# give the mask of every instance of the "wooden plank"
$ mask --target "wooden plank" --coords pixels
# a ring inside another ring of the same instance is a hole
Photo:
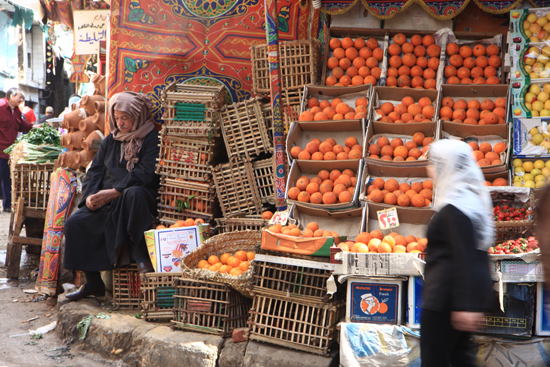
[[[21,259],[22,244],[13,242],[10,238],[7,248],[6,260],[7,272],[7,278],[18,278],[19,276],[20,263]],[[24,220],[23,211],[24,213],[24,198],[20,197],[17,202],[15,208],[15,222],[14,227],[12,233],[12,238],[19,235],[21,231]]]
[[[18,236],[13,236],[12,239],[12,243],[22,244],[29,245],[36,245],[41,246],[42,244],[42,239],[40,238],[34,238]]]
[[[24,208],[24,215],[25,217],[34,218],[41,218],[45,219],[46,217],[47,210],[37,209],[32,209]]]

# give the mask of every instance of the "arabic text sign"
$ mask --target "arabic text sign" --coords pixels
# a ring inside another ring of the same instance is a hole
[[[84,10],[80,11],[74,11],[74,27],[75,53],[78,55],[86,55],[97,54],[99,46],[99,41],[106,41],[108,36],[108,30],[110,10]]]

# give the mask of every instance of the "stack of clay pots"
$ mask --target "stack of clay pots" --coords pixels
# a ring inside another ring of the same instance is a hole
[[[106,103],[104,95],[96,94],[100,91],[105,94],[105,77],[96,75],[92,80],[96,88],[94,95],[84,96],[77,107],[74,103],[73,106],[73,111],[65,115],[61,126],[69,132],[61,136],[61,144],[68,149],[68,152],[61,154],[58,163],[60,167],[75,169],[86,168],[93,159],[96,153],[93,142],[95,140],[101,140],[104,138],[105,116],[105,105]]]

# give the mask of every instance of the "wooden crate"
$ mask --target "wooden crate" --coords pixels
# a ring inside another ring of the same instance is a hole
[[[182,179],[177,179],[170,177],[161,177],[161,186],[159,190],[159,202],[157,207],[159,214],[159,221],[172,224],[179,220],[190,218],[201,218],[207,222],[211,220],[216,213],[217,208],[214,182],[202,183],[185,181]],[[178,211],[178,200],[189,202],[189,207]],[[195,197],[189,200],[193,195]]]
[[[283,123],[285,131],[285,135],[287,135],[290,127],[291,123],[298,120],[301,112],[301,107],[304,95],[304,89],[298,89],[300,90],[287,91],[281,92],[281,103],[283,114]]]
[[[54,163],[43,164],[23,163],[11,164],[11,187],[12,185],[11,203],[13,210],[20,196],[25,199],[25,207],[28,209],[38,209],[47,210],[50,191],[50,186],[51,176],[54,170]]]
[[[223,337],[231,336],[234,329],[246,327],[247,320],[252,301],[245,297],[226,284],[214,282],[176,278],[174,282],[175,292],[175,302],[174,317],[171,324],[174,328],[219,335]]]
[[[168,132],[173,133],[183,133],[190,137],[193,136],[208,137],[210,138],[219,134],[219,110],[223,105],[226,91],[224,86],[215,87],[185,84],[180,84],[173,82],[165,88],[162,93],[162,106],[164,110],[162,117],[165,126]],[[176,117],[176,103],[190,103],[205,106],[204,118],[196,121],[188,120],[181,120]]]
[[[141,283],[140,274],[138,273],[136,264],[133,264],[127,267],[113,269],[113,304],[115,309],[121,309],[136,310],[141,308],[142,295],[141,292]]]
[[[174,283],[174,279],[177,277],[181,277],[182,273],[147,273],[141,275],[141,290],[143,297],[141,304],[141,308],[143,316],[146,321],[169,321],[173,318],[174,312],[174,300],[173,296],[175,292]]]
[[[276,193],[274,178],[275,180],[274,166],[273,157],[264,160],[256,161],[252,163],[253,172],[261,202],[264,203],[275,204],[276,200],[275,191]]]
[[[321,302],[325,299],[328,300],[327,291],[327,281],[332,273],[329,267],[325,266],[326,264],[277,256],[260,255],[256,255],[256,259],[252,263],[254,267],[253,274],[253,293],[270,296],[289,297],[300,301],[316,303]]]
[[[308,40],[300,40],[280,42],[278,51],[279,61],[279,73],[281,88],[282,91],[301,89],[305,85],[320,83],[320,75],[322,63],[320,41],[313,39]],[[271,90],[271,86],[269,67],[267,48],[267,44],[261,44],[263,45],[251,46],[251,55],[253,82],[253,92],[256,94],[263,94],[268,95]]]
[[[493,207],[497,205],[502,206],[507,205],[511,207],[526,207],[533,212],[533,217],[531,220],[513,221],[501,221],[495,220],[495,229],[496,233],[495,244],[496,245],[509,240],[515,240],[521,237],[527,237],[533,234],[534,224],[535,220],[533,211],[535,200],[534,191],[529,189],[517,188],[517,193],[499,190],[498,186],[490,189],[493,203]],[[518,201],[516,197],[522,193],[518,191],[524,191],[524,190],[528,191],[528,200],[524,203]]]
[[[341,302],[329,304],[300,302],[290,298],[272,297],[256,294],[252,306],[248,323],[250,327],[250,334],[249,339],[279,345],[285,347],[321,355],[328,355],[332,346],[336,342],[337,334],[336,325],[345,313],[345,303]]]
[[[243,102],[227,105],[221,110],[221,120],[222,132],[228,155],[230,159],[234,157],[239,158],[244,158],[248,160],[263,153],[273,153],[273,141],[269,136],[266,123],[263,116],[262,106],[258,98],[253,98]]]
[[[157,158],[156,172],[157,174],[174,178],[181,178],[186,180],[210,182],[212,177],[211,166],[214,156],[214,151],[212,141],[206,137],[202,138],[197,137],[193,138],[188,138],[186,134],[174,133],[169,133],[164,126],[160,135],[161,140],[159,158]]]
[[[238,213],[245,213],[256,214],[260,213],[262,207],[252,168],[252,163],[247,161],[242,162],[231,162],[213,167],[213,174],[216,191],[220,206],[224,217]]]
[[[249,215],[240,214],[225,218],[217,218],[216,221],[217,225],[218,233],[225,233],[230,232],[250,230],[255,231],[260,231],[263,227],[267,226],[269,221],[261,218],[261,215]]]

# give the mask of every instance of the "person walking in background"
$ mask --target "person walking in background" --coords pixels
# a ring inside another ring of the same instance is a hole
[[[33,110],[29,107],[25,105],[25,100],[23,94],[23,100],[19,106],[22,115],[27,122],[34,124],[37,120],[36,116]]]
[[[53,107],[49,106],[47,107],[46,108],[45,113],[46,115],[42,118],[40,119],[38,123],[41,124],[45,122],[49,119],[54,118],[54,111]]]
[[[23,120],[19,106],[24,100],[21,90],[15,88],[11,88],[6,92],[6,97],[0,100],[0,183],[3,189],[4,196],[3,201],[3,210],[8,213],[11,209],[11,174],[9,164],[9,155],[3,151],[14,143],[19,132],[29,132],[33,127],[33,123],[27,122]]]
[[[472,156],[472,150],[466,143],[456,140],[441,140],[430,145],[428,173],[438,191],[435,207],[437,211],[429,224],[427,233],[428,245],[426,252],[425,283],[423,294],[423,308],[421,318],[421,358],[423,367],[474,366],[474,359],[468,351],[470,343],[470,333],[477,331],[485,311],[489,310],[492,284],[489,268],[487,251],[494,243],[494,224],[491,217],[492,203],[488,190],[483,186],[484,176]]]

